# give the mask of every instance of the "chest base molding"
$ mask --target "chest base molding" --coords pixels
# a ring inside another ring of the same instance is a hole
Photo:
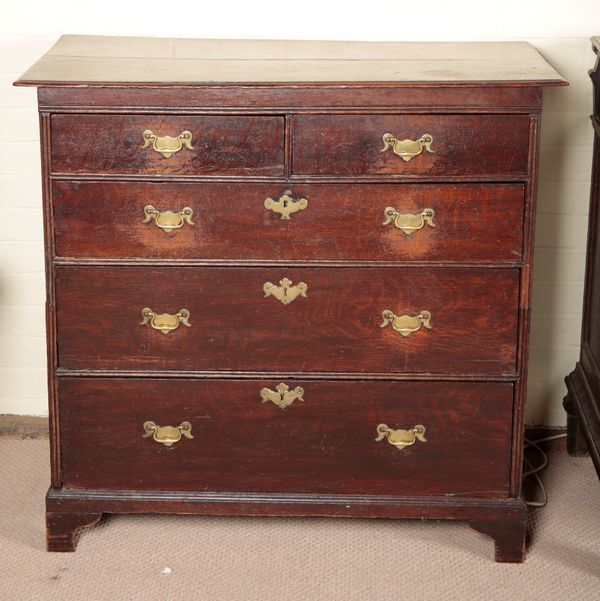
[[[76,490],[49,488],[46,500],[47,524],[47,547],[49,551],[74,551],[81,529],[99,524],[104,514],[140,514],[144,513],[223,516],[386,518],[454,520],[467,521],[473,529],[489,536],[495,541],[495,561],[517,563],[524,559],[527,507],[521,498],[500,499],[417,497],[335,495],[194,492],[130,491]]]

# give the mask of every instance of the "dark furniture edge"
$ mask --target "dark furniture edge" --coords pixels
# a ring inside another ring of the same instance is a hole
[[[568,426],[568,436],[567,447],[570,454],[576,456],[584,455],[589,452],[600,479],[600,410],[591,388],[586,373],[578,361],[573,372],[565,378],[568,392],[564,400],[564,407],[567,412]]]
[[[600,133],[597,126],[600,115],[600,37],[593,37],[592,46],[597,56],[595,66],[588,72],[593,84],[593,113],[591,117],[595,130],[592,166],[587,244],[587,258],[583,307],[580,359],[575,368],[565,379],[567,394],[563,402],[567,415],[567,450],[571,455],[578,456],[590,454],[599,477],[600,473],[600,370],[590,344],[591,333],[590,318],[598,268],[596,258],[599,231],[600,171]]]

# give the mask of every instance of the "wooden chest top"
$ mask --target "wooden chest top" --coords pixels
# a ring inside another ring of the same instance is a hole
[[[88,36],[66,35],[17,81],[17,85],[66,85],[77,83],[88,85],[129,84],[184,84],[189,85],[219,83],[361,82],[394,82],[400,84],[418,83],[428,85],[472,83],[516,83],[541,86],[567,84],[564,80],[540,55],[530,44],[523,42],[439,42],[433,43],[328,41],[316,42],[288,40],[214,40]]]

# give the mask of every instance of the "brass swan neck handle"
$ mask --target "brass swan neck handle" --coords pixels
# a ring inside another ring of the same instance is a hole
[[[193,210],[189,207],[183,207],[180,211],[174,212],[170,210],[162,211],[158,210],[154,206],[149,204],[144,207],[144,218],[143,223],[150,223],[153,219],[156,226],[168,234],[174,230],[182,228],[185,224],[194,225],[193,219]]]
[[[193,435],[191,434],[192,426],[188,421],[181,422],[179,426],[175,427],[171,426],[158,426],[154,421],[147,421],[142,425],[145,432],[143,438],[152,437],[154,441],[162,444],[167,447],[171,447],[175,443],[180,441],[182,436],[193,440]]]
[[[380,423],[376,428],[377,434],[375,441],[380,441],[386,439],[392,445],[401,450],[408,446],[414,445],[417,440],[421,442],[427,442],[425,435],[426,428],[422,425],[416,425],[407,430],[401,429],[396,430],[392,429],[384,423]]]
[[[178,136],[159,136],[149,129],[143,132],[142,136],[144,141],[142,148],[146,148],[151,145],[154,150],[159,153],[165,158],[170,158],[185,147],[190,150],[194,150],[192,143],[192,133],[187,130],[182,131]]]
[[[422,229],[426,224],[434,229],[436,225],[433,221],[436,212],[431,208],[426,208],[415,214],[403,214],[393,207],[387,207],[384,211],[385,220],[382,225],[388,225],[393,223],[395,227],[399,229],[408,236],[412,235],[416,231]]]
[[[382,313],[382,317],[383,321],[380,327],[385,328],[390,323],[394,331],[398,332],[401,336],[406,337],[422,328],[433,329],[430,322],[432,315],[429,311],[424,310],[415,316],[403,315],[399,316],[389,309],[385,309]]]
[[[406,162],[421,154],[424,150],[429,153],[435,153],[431,148],[433,141],[433,136],[430,134],[424,134],[416,140],[407,139],[401,140],[389,133],[384,133],[383,138],[384,146],[381,152],[384,152],[391,148],[396,155]]]
[[[191,327],[189,320],[190,316],[190,311],[185,308],[181,308],[177,313],[173,314],[165,313],[159,314],[148,307],[146,307],[141,310],[142,320],[139,325],[148,325],[153,329],[157,330],[164,334],[166,334],[177,329],[180,324]]]

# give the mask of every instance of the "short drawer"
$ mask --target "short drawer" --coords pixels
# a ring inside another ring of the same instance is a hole
[[[232,116],[211,116],[119,115],[76,115],[56,114],[51,117],[51,172],[58,174],[108,174],[179,175],[242,175],[277,176],[283,174],[284,151],[284,121],[282,117]]]
[[[519,274],[518,269],[464,268],[348,268],[86,267],[57,266],[56,274],[58,356],[60,367],[77,369],[206,370],[294,372],[461,373],[514,373],[516,358]]]
[[[495,262],[500,263],[520,261],[522,253],[524,191],[522,184],[294,184],[289,190],[279,185],[248,183],[181,183],[53,181],[55,253],[64,257],[122,257],[275,260],[322,260]]]
[[[303,115],[293,118],[293,173],[305,175],[395,175],[409,177],[432,176],[523,176],[527,175],[529,146],[529,118],[523,115]]]
[[[238,491],[272,493],[315,493],[414,496],[445,495],[504,497],[508,495],[513,392],[513,385],[506,383],[250,380],[220,380],[60,378],[59,383],[63,485],[68,488],[205,491]],[[289,386],[290,403],[283,409],[269,399],[263,389],[283,398],[282,385]]]

